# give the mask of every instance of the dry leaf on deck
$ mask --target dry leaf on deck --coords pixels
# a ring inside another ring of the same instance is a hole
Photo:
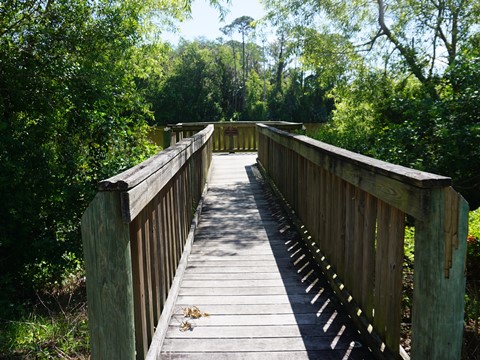
[[[180,331],[184,332],[185,331],[189,331],[193,329],[192,324],[187,321],[183,321],[180,325]]]
[[[204,312],[202,312],[197,306],[193,306],[191,307],[183,308],[183,311],[184,317],[195,319],[197,319],[203,317],[208,317],[209,315],[208,313]]]

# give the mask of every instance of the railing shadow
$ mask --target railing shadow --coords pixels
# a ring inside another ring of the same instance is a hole
[[[254,164],[245,167],[249,179],[249,183],[263,223],[268,224],[267,233],[271,248],[290,302],[293,313],[306,350],[310,359],[373,359],[373,354],[362,344],[358,331],[351,322],[337,299],[326,278],[319,267],[309,254],[308,249],[300,236],[288,219],[282,207]]]

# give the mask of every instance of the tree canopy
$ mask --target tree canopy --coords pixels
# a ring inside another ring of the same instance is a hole
[[[35,284],[60,281],[63,267],[75,267],[81,260],[80,217],[94,193],[96,182],[140,161],[159,149],[147,140],[148,126],[194,121],[275,120],[325,123],[317,137],[352,150],[404,165],[453,177],[455,187],[465,195],[472,208],[480,206],[480,108],[480,37],[479,33],[480,5],[478,1],[427,0],[415,1],[263,0],[270,13],[266,19],[253,19],[245,14],[222,28],[225,37],[213,40],[182,41],[174,47],[162,41],[162,30],[189,16],[191,1],[175,0],[121,1],[49,0],[7,1],[0,3],[0,218],[0,286],[5,293],[14,294],[19,288],[29,290]],[[222,17],[226,1],[209,0],[208,4],[217,7]],[[277,37],[266,36],[265,23],[272,27]],[[241,34],[241,41],[235,41],[234,33]]]
[[[170,0],[127,1],[43,0],[20,1],[8,0],[0,2],[0,139],[0,218],[0,287],[3,293],[0,303],[1,308],[8,309],[4,299],[23,292],[27,295],[34,285],[38,287],[60,281],[64,267],[76,268],[82,257],[79,229],[80,217],[95,192],[96,182],[142,160],[158,149],[147,140],[148,124],[153,118],[147,88],[142,87],[146,79],[159,79],[163,73],[160,69],[167,63],[169,47],[153,40],[162,29],[189,15],[190,1]],[[213,0],[209,2],[218,7],[220,3]],[[156,85],[149,80],[150,91]]]

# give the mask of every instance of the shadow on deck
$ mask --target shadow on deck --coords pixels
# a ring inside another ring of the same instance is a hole
[[[284,215],[281,207],[257,170],[254,156],[238,155],[214,156],[214,171],[189,259],[161,353],[161,359],[366,359],[373,358],[368,349],[363,346],[357,330],[350,321],[318,267],[310,257],[301,239]],[[183,309],[195,306],[210,316],[196,319],[184,318]],[[181,331],[186,324],[191,327],[190,331]]]

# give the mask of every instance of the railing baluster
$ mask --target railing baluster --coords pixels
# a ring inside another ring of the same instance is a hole
[[[196,207],[204,187],[212,153],[213,125],[204,130],[190,139],[186,139],[135,167],[100,183],[100,191],[81,219],[87,277],[87,292],[89,308],[89,326],[91,330],[92,359],[119,358],[144,359],[154,336],[157,323],[162,315],[185,245],[193,217],[192,206]],[[189,173],[194,183],[190,190],[186,178]],[[188,132],[176,132],[180,139]]]
[[[450,187],[451,179],[386,163],[325,144],[303,136],[293,135],[259,124],[257,130],[259,138],[259,156],[260,168],[266,171],[294,212],[292,216],[296,223],[302,222],[307,230],[305,241],[330,279],[339,297],[366,338],[374,354],[380,359],[408,357],[400,346],[400,334],[404,235],[406,213],[415,219],[415,250],[412,343],[412,359],[449,359],[460,358],[463,324],[463,299],[465,288],[464,268],[465,264],[468,206],[464,199]],[[312,163],[318,171],[311,171],[307,163]],[[312,197],[311,189],[319,194]]]

